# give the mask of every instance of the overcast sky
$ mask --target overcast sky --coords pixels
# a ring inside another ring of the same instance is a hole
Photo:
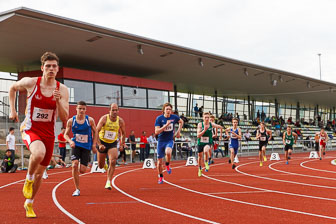
[[[336,69],[336,0],[321,0],[317,1],[305,0],[284,0],[280,1],[260,0],[210,0],[206,1],[194,0],[187,1],[179,0],[162,1],[154,0],[96,0],[92,1],[74,0],[45,1],[39,0],[0,0],[0,11],[4,11],[22,6],[118,30],[142,36],[220,55],[248,62],[292,72],[313,78],[319,79],[319,58],[317,54],[321,52],[322,80],[336,83],[334,77]]]

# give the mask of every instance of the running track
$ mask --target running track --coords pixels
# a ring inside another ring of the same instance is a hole
[[[1,218],[1,223],[118,223],[253,223],[336,223],[336,167],[329,162],[336,157],[336,152],[328,152],[325,160],[308,159],[308,152],[294,155],[288,166],[282,161],[268,161],[260,168],[256,157],[241,157],[239,165],[236,169],[232,170],[226,159],[217,159],[208,172],[198,179],[196,167],[185,166],[185,161],[172,162],[173,171],[171,175],[165,174],[165,183],[161,185],[157,184],[156,170],[148,169],[141,169],[140,164],[131,165],[118,167],[113,181],[114,188],[110,191],[104,189],[106,174],[94,173],[87,173],[80,177],[81,197],[71,197],[74,188],[71,176],[71,168],[50,170],[48,179],[44,181],[34,204],[34,210],[39,218],[26,220],[23,205],[24,199],[21,193],[25,172],[21,171],[14,174],[0,174]]]

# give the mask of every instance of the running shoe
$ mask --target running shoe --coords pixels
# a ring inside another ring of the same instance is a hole
[[[262,161],[261,163],[260,161],[260,167],[264,166],[263,165]]]
[[[286,161],[286,165],[290,164],[288,163],[290,162]]]
[[[104,166],[105,171],[107,171],[108,170],[108,166],[106,162]]]
[[[172,171],[169,165],[167,167],[166,165],[166,170],[168,174],[171,174]]]
[[[236,165],[234,163],[232,166],[232,169],[235,169]]]
[[[202,169],[199,169],[198,172],[198,177],[201,177],[202,175]]]
[[[24,184],[23,190],[23,194],[26,199],[30,199],[32,198],[33,190],[33,186],[34,180],[31,180],[31,181],[27,179],[26,180]]]
[[[208,162],[205,162],[205,172],[208,172],[209,168],[209,166]]]
[[[159,177],[158,182],[158,184],[163,184],[163,177]]]
[[[24,206],[24,207],[26,211],[26,217],[29,218],[36,218],[36,215],[33,209],[32,204],[33,203],[26,203],[25,201]]]
[[[323,155],[327,154],[325,153],[327,152],[323,152]]]
[[[80,196],[80,191],[81,190],[77,189],[73,192],[72,196]]]
[[[264,161],[266,162],[267,161],[267,157],[265,155],[264,157]]]
[[[322,160],[322,157],[320,157],[320,160]]]
[[[288,156],[288,160],[292,159],[290,158],[292,157]]]
[[[111,182],[109,181],[107,181],[105,187],[105,189],[111,190],[112,189]]]
[[[230,164],[231,163],[231,159],[229,159],[228,163]]]

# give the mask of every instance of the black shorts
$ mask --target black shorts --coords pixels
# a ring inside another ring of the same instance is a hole
[[[117,148],[117,146],[118,142],[116,141],[115,141],[112,143],[107,143],[101,140],[100,140],[102,145],[106,146],[105,147],[105,150],[100,150],[98,147],[98,151],[101,153],[107,153],[109,149],[113,148]]]
[[[315,142],[315,151],[319,151],[319,142]]]
[[[204,151],[204,147],[208,145],[210,148],[211,150],[211,144],[207,144],[205,145],[197,145],[198,149],[199,154],[200,153]]]
[[[292,150],[293,150],[293,146],[291,145],[285,145],[285,151]]]
[[[75,148],[72,148],[71,153],[71,161],[78,160],[79,160],[81,165],[87,166],[89,161],[90,155],[90,150],[80,147],[76,146]]]
[[[265,148],[267,148],[268,142],[259,142],[259,151],[262,151],[262,147],[265,146]]]
[[[131,144],[131,150],[134,150],[132,151],[136,150],[136,144]]]

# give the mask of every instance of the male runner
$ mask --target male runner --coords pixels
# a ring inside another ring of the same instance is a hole
[[[157,117],[155,123],[155,135],[158,135],[157,154],[158,158],[157,165],[157,169],[159,176],[158,184],[163,184],[163,157],[166,157],[166,169],[168,174],[171,174],[170,162],[172,153],[172,149],[174,145],[174,138],[175,136],[179,138],[181,129],[183,126],[183,120],[179,116],[172,114],[172,105],[169,103],[165,103],[162,109],[164,114]],[[174,125],[179,122],[179,127],[174,137]]]
[[[119,112],[119,108],[117,104],[114,103],[110,105],[110,109],[109,114],[104,115],[101,117],[97,126],[97,132],[99,132],[99,137],[97,140],[99,146],[98,151],[98,162],[99,168],[104,168],[106,156],[108,156],[109,160],[109,164],[107,172],[107,183],[106,181],[105,189],[111,190],[112,188],[111,182],[115,168],[118,155],[118,147],[117,149],[118,142],[118,138],[120,139],[119,148],[120,151],[124,150],[125,144],[125,123],[123,119],[118,116]],[[120,131],[120,136],[118,135]]]
[[[203,151],[204,153],[204,158],[205,172],[208,172],[209,168],[210,168],[208,162],[208,156],[210,155],[209,151],[210,151],[213,144],[213,129],[218,129],[219,127],[222,133],[222,126],[216,124],[212,122],[211,121],[210,115],[208,112],[204,112],[206,113],[203,113],[203,122],[198,123],[197,130],[197,135],[198,141],[197,139],[198,151],[198,162],[199,166],[198,175],[200,178],[202,175],[202,169]]]
[[[326,147],[327,140],[328,142],[328,137],[327,133],[326,133],[324,128],[321,128],[321,130],[319,134],[319,146],[320,144],[319,150],[320,160],[322,160],[322,154],[324,157],[325,153]]]
[[[229,144],[230,156],[229,163],[233,162],[232,163],[232,169],[235,169],[236,165],[234,163],[234,159],[238,152],[239,144],[239,140],[242,139],[241,129],[238,126],[238,120],[237,118],[233,118],[232,121],[233,126],[226,129],[226,135],[229,136],[230,139]]]
[[[292,132],[291,127],[292,126],[287,126],[287,130],[283,135],[283,143],[285,146],[285,153],[286,163],[288,166],[289,162],[289,154],[290,156],[293,149],[293,145],[296,144],[297,138],[298,137],[296,133]]]
[[[264,122],[261,122],[260,124],[260,128],[257,132],[256,139],[260,140],[259,141],[259,152],[260,166],[263,166],[263,161],[267,161],[266,154],[266,148],[269,140],[270,141],[272,137],[272,131],[266,128]]]
[[[46,52],[41,56],[41,69],[43,73],[42,77],[26,77],[16,82],[10,87],[9,94],[9,98],[11,114],[9,118],[17,122],[19,121],[15,106],[16,91],[27,91],[27,100],[26,115],[25,119],[21,125],[22,138],[27,147],[31,152],[26,180],[23,189],[23,194],[26,199],[24,206],[26,210],[26,217],[31,218],[36,217],[32,207],[34,199],[38,191],[42,181],[42,176],[44,171],[49,164],[54,148],[54,128],[57,115],[65,123],[68,117],[69,105],[68,101],[69,96],[67,87],[55,80],[59,67],[59,59],[54,53]]]
[[[212,156],[213,158],[213,153],[212,153],[215,148],[216,141],[218,141],[218,135],[217,131],[218,132],[217,128],[212,128],[212,137],[213,141],[211,145],[211,147],[209,151],[208,162],[209,165],[214,163],[213,159]],[[216,116],[208,114],[210,115],[210,121],[211,123],[215,123],[215,117]],[[204,118],[204,115],[203,116]]]
[[[64,137],[69,143],[72,149],[71,153],[72,167],[72,174],[74,182],[76,189],[71,196],[80,196],[79,177],[79,172],[83,174],[86,170],[90,157],[90,151],[92,150],[93,153],[97,153],[96,145],[97,139],[97,132],[95,122],[93,118],[86,115],[86,103],[83,101],[79,101],[76,108],[77,114],[68,120]],[[72,130],[73,138],[69,138],[70,130]],[[79,160],[80,162],[80,170],[79,167]]]

